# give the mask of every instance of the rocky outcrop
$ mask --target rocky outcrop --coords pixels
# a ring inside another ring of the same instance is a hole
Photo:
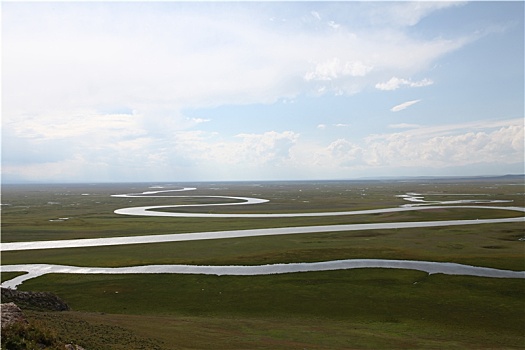
[[[69,310],[69,306],[55,294],[48,292],[31,292],[21,291],[5,288],[1,288],[1,298],[2,302],[12,302],[25,309],[56,311],[65,311]]]
[[[36,328],[28,322],[21,309],[13,302],[0,304],[1,323],[2,335],[2,349],[5,344],[15,345],[14,348],[33,349],[35,344],[36,348],[47,349],[49,345],[54,349],[60,348],[63,346],[65,350],[86,350],[82,347],[75,344],[65,344],[57,338],[50,338],[46,336],[38,338],[38,331],[43,332],[43,331]],[[54,298],[52,298],[53,302],[49,303],[49,299],[45,299],[46,306],[53,305],[53,307],[58,307],[63,308],[63,305],[58,304]],[[9,332],[9,327],[15,325],[18,324],[22,326],[22,328],[17,328],[14,334]],[[35,299],[42,303],[42,297],[39,296]],[[22,345],[25,347],[18,347],[18,345]],[[27,293],[22,295],[26,297]],[[8,334],[4,334],[5,330]],[[2,290],[2,295],[5,293]],[[29,332],[26,330],[32,330]]]
[[[10,302],[11,303],[6,303],[0,304],[1,322],[1,327],[2,329],[16,323],[20,323],[27,324],[27,321],[20,308],[14,303]]]

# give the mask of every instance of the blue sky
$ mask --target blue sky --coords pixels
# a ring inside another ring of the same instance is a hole
[[[524,172],[524,2],[286,2],[106,2],[2,3],[2,178],[4,182],[197,181],[244,180],[337,179],[389,176],[449,176],[492,175]]]

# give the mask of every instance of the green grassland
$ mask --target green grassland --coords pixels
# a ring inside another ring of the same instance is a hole
[[[127,315],[136,320],[145,317],[148,328],[140,330],[144,323],[127,323],[126,329],[149,339],[163,340],[163,348],[177,348],[194,343],[196,348],[205,348],[203,341],[216,345],[210,347],[227,349],[274,348],[357,348],[481,348],[520,347],[523,343],[523,281],[437,275],[433,276],[414,271],[387,271],[375,269],[302,273],[271,276],[248,277],[181,275],[129,275],[115,276],[101,275],[79,276],[55,274],[29,281],[24,288],[31,289],[52,288],[55,293],[66,297],[66,301],[75,308],[77,318],[80,311],[104,313],[97,322],[113,323],[122,318],[112,315]],[[88,347],[93,345],[86,339],[84,345]],[[149,328],[156,329],[153,333],[147,332]]]
[[[438,228],[361,231],[254,237],[244,238],[115,246],[4,252],[1,257],[6,264],[38,263],[67,264],[78,266],[90,266],[111,267],[156,264],[244,265],[254,265],[276,263],[309,262],[357,258],[373,258],[444,261],[504,269],[525,270],[523,243],[519,239],[523,237],[523,223],[518,223],[476,225],[475,229],[469,226],[455,226]]]
[[[29,318],[53,328],[55,332],[88,349],[409,349],[519,349],[525,345],[525,280],[436,275],[409,270],[360,269],[344,271],[311,272],[263,276],[218,276],[161,274],[139,275],[74,275],[50,274],[25,282],[19,289],[52,291],[65,300],[73,310],[61,313],[26,311]],[[103,247],[2,252],[2,264],[39,263],[110,267],[154,264],[247,265],[360,258],[406,259],[451,262],[513,270],[525,270],[524,223],[506,223],[431,228],[339,232]],[[149,184],[48,185],[4,186],[2,190],[2,242],[176,233],[272,227],[403,221],[466,219],[518,216],[515,212],[478,209],[442,209],[361,216],[270,219],[228,219],[132,217],[113,214],[115,209],[131,206],[183,204],[197,203],[191,198],[114,198],[110,194],[147,192]],[[428,194],[426,200],[456,200],[458,192],[466,195],[459,198],[513,200],[496,206],[525,206],[523,181],[486,181],[324,182],[181,184],[198,187],[196,191],[167,193],[163,195],[191,195],[240,196],[270,199],[268,203],[245,206],[184,208],[189,211],[248,213],[340,211],[390,207],[406,204],[397,195],[413,192]],[[4,273],[1,280],[13,278],[17,273]],[[215,198],[202,199],[209,203],[218,202]],[[69,218],[63,221],[48,221],[59,218]]]
[[[481,209],[456,209],[340,217],[235,219],[221,218],[164,218],[116,215],[112,211],[125,207],[155,205],[194,204],[195,198],[117,198],[109,195],[122,193],[141,192],[148,190],[148,184],[122,185],[96,185],[3,186],[2,191],[2,242],[105,237],[229,230],[272,227],[374,222],[455,219],[468,219],[517,216],[519,213]],[[459,197],[446,194],[469,193],[486,195],[470,197],[475,199],[512,200],[512,203],[499,203],[494,205],[525,206],[522,187],[509,184],[493,185],[407,183],[359,182],[339,182],[301,183],[262,183],[259,187],[252,184],[223,183],[219,184],[197,184],[197,191],[167,193],[163,195],[210,195],[256,197],[269,199],[269,202],[257,205],[180,208],[181,212],[203,211],[213,213],[261,213],[343,211],[391,207],[408,203],[395,196],[409,192],[436,193],[428,199],[454,200]],[[218,198],[198,198],[201,203],[216,203]],[[69,218],[64,221],[51,221],[59,218]],[[225,202],[232,201],[227,199],[219,199]],[[171,188],[181,188],[175,185]]]

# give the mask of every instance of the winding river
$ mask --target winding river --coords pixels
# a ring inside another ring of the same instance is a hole
[[[409,269],[424,271],[430,274],[436,273],[505,278],[525,278],[525,271],[511,271],[457,264],[425,261],[416,261],[373,259],[352,259],[310,263],[277,264],[253,266],[206,266],[184,265],[154,265],[114,268],[81,267],[43,264],[1,265],[1,272],[27,272],[27,273],[2,283],[2,287],[15,288],[26,280],[50,273],[93,274],[179,273],[225,275],[253,275],[363,268],[386,268]],[[64,240],[2,243],[0,251],[10,251],[104,246],[169,242],[291,234],[346,231],[449,226],[454,225],[471,225],[491,223],[525,222],[525,216],[508,218],[469,220],[453,220],[331,225],[221,231],[175,234]],[[164,193],[196,190],[192,187],[175,190],[146,191],[141,193],[117,194],[112,197],[133,198],[143,197],[150,198],[160,197],[195,198],[220,198],[237,201],[232,203],[148,206],[126,208],[115,210],[116,214],[129,215],[172,217],[270,218],[283,217],[300,217],[358,215],[449,208],[471,208],[493,210],[507,210],[525,212],[525,208],[512,206],[491,206],[486,204],[509,202],[509,201],[480,200],[426,201],[423,195],[414,193],[398,196],[411,203],[398,207],[367,210],[332,212],[301,213],[245,214],[224,214],[165,212],[157,210],[171,208],[259,204],[269,201],[265,199],[246,197],[216,196],[171,196]]]

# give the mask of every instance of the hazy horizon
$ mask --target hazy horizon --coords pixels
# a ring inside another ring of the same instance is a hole
[[[525,179],[525,174],[506,174],[504,175],[484,175],[462,176],[394,176],[350,178],[318,179],[285,179],[263,180],[258,179],[244,180],[209,180],[191,181],[189,180],[183,181],[113,181],[109,182],[105,181],[60,181],[56,182],[28,181],[14,182],[6,181],[2,181],[2,185],[113,185],[141,184],[148,185],[164,185],[191,184],[236,183],[301,183],[334,182],[367,182],[390,181],[423,181],[459,180],[494,180],[502,178],[520,178]]]
[[[377,178],[494,176],[524,173],[524,2],[491,2],[164,2],[2,2],[2,183],[73,183],[352,180]]]

